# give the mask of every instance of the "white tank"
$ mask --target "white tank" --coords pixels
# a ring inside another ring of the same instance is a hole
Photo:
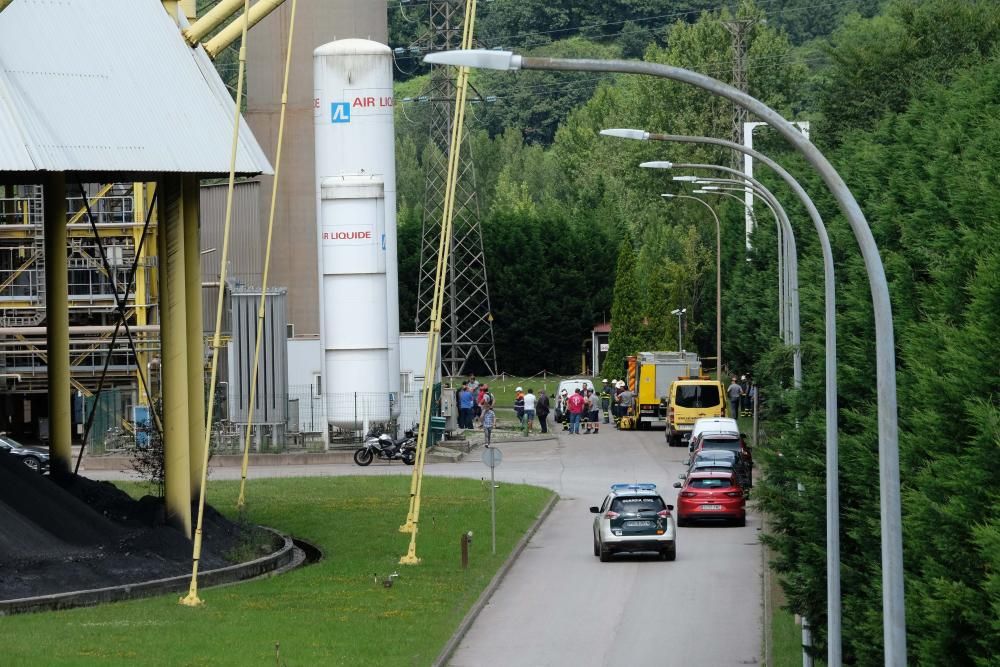
[[[318,239],[320,268],[320,314],[325,394],[368,394],[371,398],[363,405],[328,399],[328,420],[337,426],[349,427],[362,418],[381,422],[398,415],[400,383],[396,206],[392,71],[392,53],[388,46],[368,40],[345,38],[314,49],[314,112]]]

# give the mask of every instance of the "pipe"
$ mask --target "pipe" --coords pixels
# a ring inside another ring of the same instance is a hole
[[[200,491],[203,476],[202,471],[205,419],[204,364],[204,345],[201,274],[200,270],[201,256],[197,251],[200,247],[200,184],[196,175],[188,174],[181,177],[183,227],[186,342],[187,350],[188,438],[189,460],[192,501]]]
[[[158,184],[159,198],[159,265],[161,340],[161,379],[164,467],[167,520],[190,539],[191,533],[190,471],[187,440],[189,436],[188,422],[189,412],[187,385],[187,358],[184,265],[184,246],[182,208],[182,196],[179,174],[166,174]]]
[[[46,334],[48,354],[47,364],[49,380],[48,394],[50,429],[49,436],[52,476],[68,476],[71,470],[72,456],[71,374],[69,346],[69,331],[67,237],[66,223],[67,217],[65,173],[55,172],[48,175],[43,190],[44,220],[46,327],[42,328]]]
[[[190,46],[194,47],[209,33],[231,16],[244,4],[244,0],[222,0],[217,5],[187,28],[182,30],[182,35]]]
[[[208,41],[204,45],[206,51],[211,58],[216,58],[219,53],[239,38],[244,30],[254,26],[284,2],[284,0],[259,0],[250,9],[248,15],[249,22],[246,26],[242,16],[234,20]]]
[[[113,333],[115,329],[115,325],[89,325],[85,326],[71,326],[67,328],[70,335],[81,335],[104,334]],[[13,336],[17,335],[28,336],[32,335],[39,336],[44,335],[48,332],[48,327],[0,327],[0,336]],[[146,325],[144,326],[130,326],[131,332],[146,333],[152,333],[159,332],[160,325]]]
[[[242,510],[245,505],[245,489],[248,470],[250,441],[254,416],[261,346],[263,334],[266,300],[268,284],[276,206],[282,157],[283,140],[285,127],[288,92],[294,37],[294,27],[297,4],[297,0],[292,0],[291,7],[279,122],[279,126],[273,177],[266,246],[262,278],[261,294],[258,307],[254,357],[252,369],[244,448],[241,469],[240,489],[237,502],[237,508]]]

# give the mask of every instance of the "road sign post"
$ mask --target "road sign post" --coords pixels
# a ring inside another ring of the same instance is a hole
[[[499,449],[490,447],[487,445],[483,452],[482,457],[483,463],[489,467],[491,472],[490,492],[491,506],[491,523],[492,545],[492,554],[496,555],[496,522],[495,518],[496,514],[495,495],[495,468],[502,462],[502,453]]]

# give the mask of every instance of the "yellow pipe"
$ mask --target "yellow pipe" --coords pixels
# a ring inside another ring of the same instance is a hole
[[[221,347],[221,333],[225,285],[226,285],[229,244],[231,227],[236,164],[240,124],[240,101],[242,97],[246,59],[247,32],[249,28],[249,0],[244,0],[243,25],[238,67],[237,88],[234,105],[233,129],[222,250],[220,260],[219,296],[217,301],[216,316],[212,345],[212,356],[206,417],[202,472],[203,477],[200,490],[197,521],[192,559],[192,573],[188,594],[178,601],[185,606],[198,606],[203,603],[197,594],[197,580],[202,541],[202,529],[207,485],[205,477],[207,473],[211,431],[210,427],[213,419],[219,351]]]
[[[189,418],[189,456],[191,487],[191,499],[200,494],[203,477],[202,462],[206,457],[202,449],[204,445],[205,412],[204,391],[204,340],[202,306],[200,239],[200,181],[195,175],[183,175],[182,180],[185,254],[184,277],[186,293],[186,318],[187,375]]]
[[[407,522],[399,529],[411,535],[407,553],[399,559],[400,564],[416,564],[421,561],[416,555],[416,542],[421,504],[422,483],[430,421],[430,413],[438,349],[440,343],[445,285],[444,279],[447,271],[448,257],[453,226],[455,195],[458,177],[459,154],[464,123],[468,78],[468,68],[459,68],[456,92],[456,103],[453,122],[442,226],[431,316],[431,329],[425,369],[425,385],[423,389],[417,450],[417,458],[411,480],[411,502]],[[471,49],[473,35],[477,0],[466,0],[466,7],[462,49]]]
[[[146,260],[150,255],[149,248],[154,239],[151,234],[147,232],[147,238],[136,258],[134,303],[136,315],[136,325],[140,327],[146,326],[148,318],[147,307]],[[147,208],[146,187],[142,182],[133,182],[134,216],[145,216]],[[137,355],[136,364],[137,386],[141,388],[144,384],[141,375],[147,363],[147,356],[144,351]],[[132,228],[133,246],[138,249],[142,234],[142,228]],[[137,404],[144,407],[148,405],[145,392],[140,390],[137,394]]]
[[[209,56],[214,59],[223,50],[231,44],[243,34],[243,22],[239,18],[234,20],[203,45]],[[247,29],[255,25],[282,4],[285,0],[258,0],[249,11],[249,22]]]
[[[294,28],[297,0],[292,0],[291,6],[287,47],[279,120],[279,126],[270,205],[266,246],[262,279],[261,295],[258,308],[254,358],[252,369],[247,423],[243,453],[240,489],[236,507],[240,509],[245,508],[245,489],[248,469],[249,451],[256,397],[261,343],[263,336],[263,328],[272,244],[281,161],[287,102],[287,94],[290,72],[294,39]]]
[[[183,198],[179,174],[167,174],[161,180],[158,201],[161,225],[159,240],[161,355],[161,379],[164,467],[167,520],[187,536],[191,537],[191,505],[188,436],[189,405],[187,387],[187,357],[184,267]]]
[[[190,46],[194,47],[209,33],[217,27],[239,9],[244,4],[246,0],[222,0],[206,14],[182,31],[183,36]]]
[[[49,384],[48,388],[49,420],[49,445],[51,474],[64,477],[70,473],[72,456],[71,383],[69,340],[68,276],[66,219],[67,215],[65,173],[53,172],[47,176],[43,191],[44,216],[46,331],[48,356],[47,363]]]

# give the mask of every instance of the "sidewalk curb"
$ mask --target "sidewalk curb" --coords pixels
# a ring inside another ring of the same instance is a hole
[[[531,539],[546,519],[554,507],[561,499],[557,492],[552,492],[550,499],[528,531],[515,546],[510,555],[497,572],[463,619],[453,635],[445,645],[433,663],[433,667],[444,667],[452,656],[478,616],[485,607]]]

